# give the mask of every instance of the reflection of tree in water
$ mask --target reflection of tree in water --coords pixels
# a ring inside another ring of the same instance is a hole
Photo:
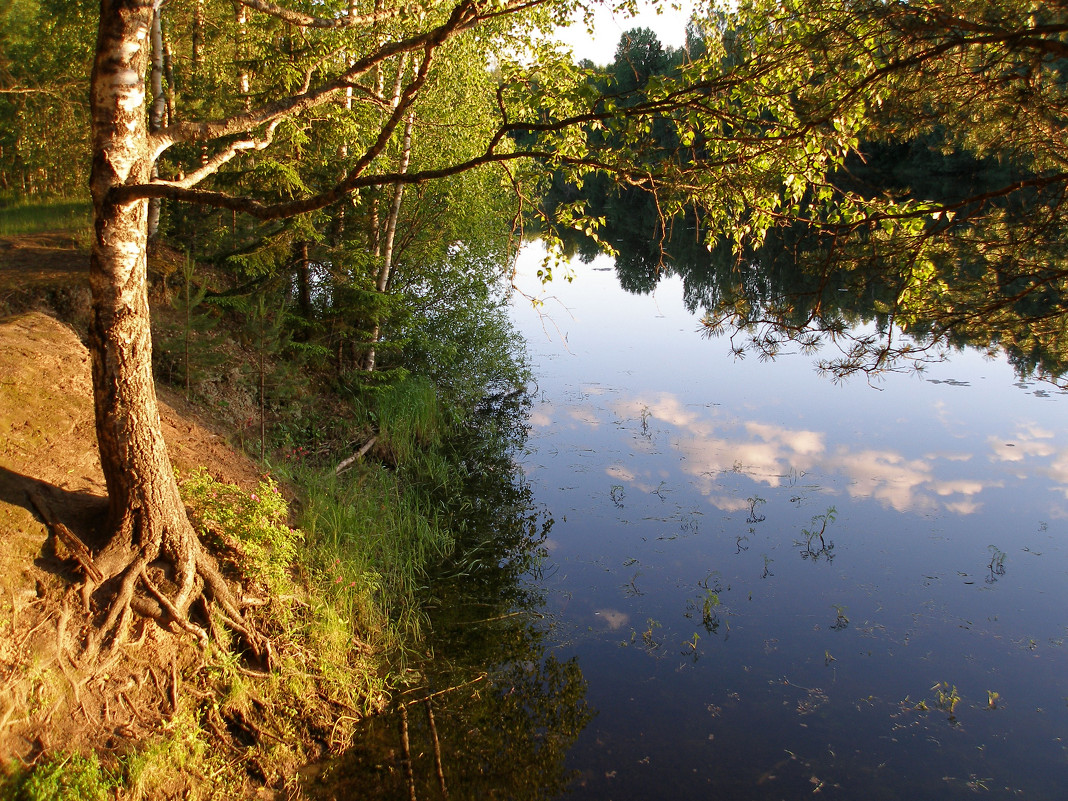
[[[824,220],[773,229],[761,245],[739,253],[725,241],[709,247],[694,213],[664,226],[651,196],[637,188],[598,196],[594,182],[585,190],[593,213],[606,219],[600,236],[617,249],[616,269],[621,286],[634,293],[650,292],[664,275],[681,277],[687,309],[702,313],[707,334],[728,336],[736,353],[773,357],[788,345],[811,351],[829,345],[835,350],[821,352],[819,366],[835,377],[912,367],[941,358],[947,350],[968,346],[988,351],[1004,351],[1019,374],[1055,380],[1068,371],[1068,257],[1063,244],[1068,238],[1068,210],[1063,189],[1019,188],[1019,175],[957,155],[933,158],[926,148],[874,147],[874,156],[847,176],[853,190],[927,198],[934,211],[904,221],[875,216],[861,224],[837,225]],[[586,262],[596,254],[593,242],[576,232],[564,237],[568,248]]]
[[[751,257],[750,270],[758,270],[764,281],[732,282],[718,286],[714,302],[703,305],[708,333],[732,335],[737,348],[773,357],[788,342],[809,350],[832,342],[838,354],[820,357],[819,367],[835,377],[915,366],[941,357],[947,350],[968,346],[989,352],[1004,351],[1018,374],[1056,380],[1068,370],[1068,331],[1064,311],[1068,288],[1068,262],[1063,254],[1064,224],[1058,219],[1060,199],[1036,196],[1024,207],[1007,207],[966,209],[962,215],[921,221],[912,235],[884,234],[878,228],[837,232],[792,229],[773,238]]]
[[[425,702],[417,701],[406,706],[406,726],[411,762],[411,776],[417,798],[440,798],[442,777],[450,799],[536,799],[556,797],[565,790],[570,778],[564,769],[565,753],[592,716],[585,703],[586,686],[576,661],[560,662],[539,646],[530,649],[531,660],[506,663],[487,679],[432,697],[432,719]],[[389,799],[408,798],[409,774],[402,744],[401,715],[396,712],[371,719],[356,732],[354,746],[305,791],[313,797]],[[518,642],[502,643],[502,647],[517,656]],[[435,737],[440,748],[440,764],[434,752]]]
[[[552,521],[534,506],[532,494],[510,456],[524,442],[528,397],[503,397],[484,410],[462,447],[468,471],[462,495],[450,517],[458,540],[457,555],[431,584],[428,606],[434,633],[426,660],[412,659],[419,678],[410,689],[397,695],[394,712],[366,721],[355,733],[353,747],[304,789],[313,797],[410,798],[399,705],[403,705],[416,798],[441,798],[443,779],[450,799],[531,799],[557,796],[570,780],[564,769],[565,753],[593,715],[585,703],[586,685],[576,660],[562,662],[546,652],[546,624],[537,609],[543,596],[529,579],[537,575]]]

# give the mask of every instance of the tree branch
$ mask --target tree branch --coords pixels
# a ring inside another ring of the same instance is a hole
[[[269,124],[262,139],[250,139],[233,142],[206,162],[198,169],[177,180],[170,180],[156,179],[153,183],[184,188],[190,188],[216,172],[238,154],[243,152],[266,149],[273,141],[274,133],[280,121],[274,121]]]
[[[420,6],[413,4],[401,5],[393,8],[380,10],[371,14],[361,15],[347,13],[342,16],[325,18],[314,16],[291,10],[265,0],[236,0],[243,5],[301,28],[328,29],[340,29],[361,26],[384,21],[405,14],[416,14],[422,10]]]
[[[454,7],[447,21],[436,27],[417,35],[383,45],[374,52],[353,62],[345,72],[315,88],[284,98],[255,110],[212,121],[178,123],[167,127],[152,139],[155,158],[172,145],[179,142],[205,141],[255,130],[259,126],[294,116],[331,101],[336,93],[352,86],[356,80],[377,65],[398,54],[438,46],[454,36],[477,25],[481,19],[476,4],[471,0],[463,0]],[[516,0],[509,5],[521,5]]]
[[[695,96],[700,96],[712,89],[713,83],[704,82],[661,99],[649,101],[615,111],[592,111],[544,123],[503,123],[489,140],[482,154],[446,167],[405,173],[394,172],[363,175],[371,163],[384,149],[426,80],[436,44],[429,44],[418,74],[405,89],[400,100],[374,142],[338,184],[322,193],[295,200],[272,204],[220,192],[190,189],[195,181],[176,182],[154,181],[148,184],[120,186],[111,191],[115,202],[126,203],[141,199],[162,198],[218,207],[249,214],[263,220],[276,219],[326,208],[357,189],[374,186],[407,185],[453,176],[485,165],[530,158],[578,167],[588,167],[612,174],[635,186],[648,186],[650,178],[658,178],[646,168],[632,170],[627,165],[611,164],[598,158],[561,157],[550,150],[530,149],[519,151],[497,152],[499,145],[513,133],[552,133],[594,122],[651,115],[681,108]],[[715,163],[705,161],[701,166],[706,169]]]

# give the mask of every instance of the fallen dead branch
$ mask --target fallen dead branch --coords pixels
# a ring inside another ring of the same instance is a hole
[[[377,436],[372,436],[356,453],[340,462],[335,469],[335,474],[339,475],[347,470],[367,453],[373,447],[377,440]]]

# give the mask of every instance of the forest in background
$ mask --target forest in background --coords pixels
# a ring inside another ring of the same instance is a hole
[[[690,21],[685,48],[665,50],[648,29],[628,32],[611,65],[573,64],[543,33],[573,10],[568,2],[447,5],[297,8],[191,0],[148,6],[153,44],[141,85],[146,136],[169,140],[145,173],[94,199],[96,227],[82,233],[99,262],[101,205],[145,205],[146,291],[152,294],[153,374],[224,419],[248,452],[301,490],[306,553],[278,528],[225,534],[262,548],[259,566],[236,566],[237,581],[289,591],[295,578],[318,600],[300,627],[279,604],[235,610],[212,626],[212,611],[156,613],[180,637],[211,632],[213,659],[259,656],[260,633],[283,655],[278,674],[294,669],[284,654],[331,647],[336,668],[366,644],[352,633],[377,631],[378,681],[331,677],[334,704],[370,710],[395,688],[425,625],[426,577],[438,569],[461,577],[494,564],[529,570],[538,540],[501,538],[503,553],[463,545],[472,482],[491,464],[518,487],[506,454],[520,436],[525,364],[505,311],[512,257],[525,239],[537,234],[564,252],[614,251],[623,285],[647,291],[664,272],[683,271],[693,305],[708,312],[707,329],[748,332],[748,346],[772,354],[786,341],[840,336],[856,319],[878,319],[877,333],[851,345],[832,373],[877,372],[918,354],[886,336],[898,325],[934,347],[969,341],[1007,347],[1022,370],[1063,373],[1064,60],[1068,22],[1058,3],[974,2],[741,4],[733,13],[709,8]],[[98,149],[87,103],[101,10],[94,4],[11,0],[0,9],[0,191],[6,220],[79,217]],[[118,654],[126,613],[105,581],[85,625]],[[212,516],[197,506],[220,490],[185,479],[184,501],[203,532]],[[315,752],[295,749],[301,755],[237,782],[286,787],[292,763]],[[290,688],[259,710],[256,726],[282,725],[282,709],[309,688]],[[383,530],[383,500],[388,498],[398,549],[367,547]],[[530,531],[521,502],[502,529]],[[473,451],[456,447],[475,428],[487,436]],[[191,701],[209,741],[213,717]],[[297,718],[326,714],[319,705],[298,706]],[[759,261],[778,268],[778,279],[756,270]],[[229,708],[253,719],[247,699]],[[339,563],[346,594],[335,597]],[[168,576],[144,580],[141,595]],[[159,561],[182,561],[164,546]]]

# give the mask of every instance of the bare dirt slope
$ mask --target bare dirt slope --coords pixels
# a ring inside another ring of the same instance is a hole
[[[77,600],[68,588],[77,580],[78,565],[42,521],[31,497],[35,493],[59,520],[91,547],[99,543],[106,504],[104,484],[95,443],[89,355],[73,329],[36,310],[0,320],[0,733],[0,760],[15,757],[31,761],[37,753],[62,745],[65,749],[120,748],[153,732],[170,709],[176,672],[191,661],[182,642],[145,622],[139,645],[103,673],[73,664],[60,646],[64,639],[81,636]],[[161,413],[172,458],[179,470],[204,466],[218,479],[253,489],[260,478],[253,462],[229,448],[223,438],[174,395],[161,390]],[[80,273],[63,270],[68,279]]]
[[[73,236],[66,233],[44,233],[0,238],[0,316],[33,309],[46,308],[72,324],[80,331],[84,331],[88,324],[90,296],[87,274],[89,257],[77,244]]]

